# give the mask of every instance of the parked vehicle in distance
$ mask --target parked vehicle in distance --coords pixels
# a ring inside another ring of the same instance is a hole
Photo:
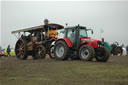
[[[5,56],[4,49],[0,49],[0,57],[3,56]]]
[[[11,49],[10,54],[10,56],[16,56],[15,51],[12,47]],[[5,56],[8,56],[7,49],[5,49],[4,52]]]

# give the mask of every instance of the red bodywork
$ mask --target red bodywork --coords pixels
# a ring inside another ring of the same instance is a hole
[[[72,47],[71,41],[67,38],[60,38],[56,41],[61,40],[63,40],[67,43],[68,47]]]
[[[80,44],[86,43],[94,48],[99,48],[98,45],[98,41],[101,41],[99,40],[88,38],[81,38],[81,40]]]
[[[86,43],[94,48],[99,48],[98,45],[97,41],[101,41],[99,40],[88,38],[81,38],[80,44],[82,44]],[[72,45],[71,41],[67,38],[61,38],[57,40],[63,40],[67,43],[68,47],[72,47]]]

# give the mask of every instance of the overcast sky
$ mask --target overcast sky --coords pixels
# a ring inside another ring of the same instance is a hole
[[[74,1],[68,2],[53,2],[25,1],[2,1],[1,4],[1,24],[0,43],[2,47],[7,47],[8,44],[10,44],[13,48],[17,40],[16,37],[10,32],[12,31],[25,28],[39,25],[43,24],[43,21],[46,17],[52,23],[57,23],[61,24],[65,26],[65,23],[68,23],[68,26],[75,26],[79,24],[88,27],[86,28],[91,28],[94,30],[94,34],[89,36],[96,39],[101,39],[101,37],[104,37],[106,42],[107,40],[110,44],[116,41],[122,44],[128,45],[128,1],[103,1],[104,2],[97,1],[93,2],[95,1],[88,2],[90,1],[76,2],[78,1],[72,2]],[[102,28],[104,31],[101,35],[100,31]]]

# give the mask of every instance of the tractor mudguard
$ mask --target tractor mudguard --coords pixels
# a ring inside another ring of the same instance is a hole
[[[67,38],[61,38],[56,41],[56,42],[60,40],[66,41],[64,42],[66,43],[68,47],[72,47],[72,45],[71,41]]]

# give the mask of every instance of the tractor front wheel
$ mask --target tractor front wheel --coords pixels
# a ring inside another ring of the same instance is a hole
[[[57,41],[54,48],[54,53],[55,59],[60,60],[67,60],[69,58],[69,54],[70,50],[67,45],[64,41],[60,40],[61,41]]]
[[[99,48],[98,47],[98,51],[96,51],[96,53],[95,57],[98,62],[107,62],[109,58],[110,54],[109,50],[107,48],[103,47]]]
[[[91,61],[93,59],[94,55],[95,55],[94,48],[90,47],[92,46],[86,45],[82,45],[79,50],[79,58],[82,60]]]

